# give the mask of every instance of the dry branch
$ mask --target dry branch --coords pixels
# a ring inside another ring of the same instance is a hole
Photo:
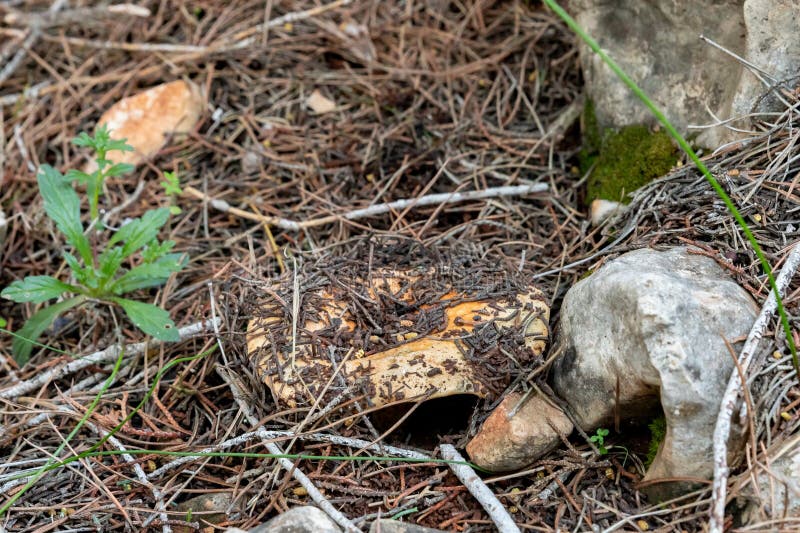
[[[4,390],[0,391],[0,399],[14,399],[39,388],[53,380],[68,376],[93,365],[114,361],[119,355],[123,347],[119,345],[114,345],[104,350],[99,351],[87,356],[76,359],[65,364],[42,373],[33,378],[17,384]],[[219,322],[218,319],[199,322],[180,328],[178,332],[182,341],[210,331]],[[149,341],[123,346],[127,356],[142,354],[147,349],[159,346],[164,343],[160,341]]]
[[[486,485],[470,467],[464,464],[465,460],[451,444],[441,444],[440,449],[442,457],[447,460],[460,462],[460,464],[453,463],[449,465],[455,474],[486,511],[501,533],[520,533],[520,529],[497,498]]]
[[[298,222],[283,218],[260,215],[230,206],[226,201],[212,198],[193,187],[185,187],[184,192],[189,195],[207,202],[210,206],[219,211],[228,213],[244,218],[268,224],[288,231],[298,231],[346,220],[350,221],[384,214],[399,210],[410,208],[463,202],[475,200],[540,193],[548,190],[547,184],[536,184],[498,187],[475,191],[461,192],[438,193],[410,199],[403,199],[354,210],[338,215],[332,215],[306,221]]]
[[[730,434],[733,414],[736,409],[738,399],[744,385],[738,372],[733,372],[725,390],[715,428],[713,442],[714,474],[712,497],[712,506],[710,512],[710,533],[723,533],[727,486],[730,469],[727,464],[727,445]],[[738,359],[743,375],[747,373],[752,358],[765,331],[777,309],[777,301],[773,290],[768,296],[746,340]],[[800,243],[793,246],[779,275],[776,280],[776,286],[782,298],[800,263]]]

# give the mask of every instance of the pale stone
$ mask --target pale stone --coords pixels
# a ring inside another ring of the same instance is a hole
[[[767,453],[767,459],[743,474],[738,481],[742,486],[735,491],[739,499],[747,501],[740,518],[745,525],[764,524],[777,521],[776,526],[782,518],[800,518],[800,435],[795,435],[786,442]],[[753,471],[755,471],[756,484],[753,484]]]
[[[179,80],[174,82],[159,85],[119,101],[106,111],[97,122],[97,126],[106,125],[113,139],[124,139],[135,149],[129,152],[109,151],[106,158],[114,163],[127,163],[136,165],[156,155],[165,145],[169,136],[188,133],[194,129],[203,112],[204,99],[200,90],[195,84]],[[95,161],[90,161],[85,170],[89,172],[96,170]]]
[[[624,210],[625,205],[619,202],[602,199],[594,199],[590,205],[590,220],[594,226],[599,226],[608,219]]]
[[[318,90],[314,90],[305,103],[317,114],[323,114],[331,112],[336,109],[336,103],[326,97]]]
[[[759,308],[746,291],[734,282],[714,260],[682,247],[663,252],[642,249],[627,253],[611,261],[571,288],[563,300],[555,348],[563,352],[553,364],[553,389],[569,404],[578,424],[587,432],[612,423],[616,412],[623,419],[652,416],[660,400],[667,422],[666,436],[646,476],[645,481],[667,478],[709,479],[713,472],[712,437],[719,409],[719,403],[734,366],[726,341],[734,344],[749,334]],[[739,433],[735,432],[728,450],[739,451]],[[683,487],[653,484],[665,494]]]
[[[444,533],[440,530],[421,526],[412,523],[389,519],[380,519],[375,521],[371,524],[370,533]]]
[[[293,508],[261,525],[252,529],[247,533],[341,533],[341,530],[334,521],[318,508],[311,506],[302,506]]]
[[[501,472],[521,469],[556,447],[561,441],[561,436],[567,436],[573,431],[573,424],[563,412],[551,402],[538,395],[532,395],[509,419],[509,415],[522,397],[519,393],[511,393],[506,396],[482,425],[477,434],[466,447],[467,452],[474,463],[482,468],[494,472]]]

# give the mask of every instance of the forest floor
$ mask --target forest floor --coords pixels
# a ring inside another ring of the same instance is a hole
[[[85,451],[136,407],[164,368],[153,395],[105,449],[191,452],[206,449],[266,453],[256,427],[306,436],[273,438],[283,452],[332,457],[360,455],[357,442],[374,440],[437,457],[441,442],[462,447],[474,425],[473,408],[485,413],[490,404],[459,398],[406,407],[417,412],[387,436],[373,412],[349,415],[338,408],[314,419],[307,407],[280,406],[258,376],[244,346],[247,322],[270,280],[290,280],[297,263],[348,253],[367,237],[409,239],[429,248],[469,245],[477,256],[529,276],[547,297],[554,325],[563,293],[585,273],[622,252],[646,246],[697,244],[726,266],[760,304],[769,294],[764,277],[741,233],[702,176],[686,165],[637,192],[625,214],[600,227],[590,225],[578,160],[583,93],[576,39],[550,12],[532,2],[336,2],[312,10],[303,2],[140,2],[151,11],[150,17],[86,12],[0,26],[0,205],[11,223],[0,254],[0,288],[29,275],[65,276],[61,245],[43,212],[35,172],[45,162],[63,171],[82,166],[86,153],[69,142],[79,131],[93,131],[100,114],[119,99],[160,83],[186,78],[204,88],[207,109],[197,127],[129,175],[106,183],[106,208],[124,205],[115,222],[164,204],[163,171],[177,172],[182,184],[249,213],[306,222],[336,215],[331,221],[294,230],[265,225],[186,194],[164,233],[191,261],[164,286],[139,295],[166,308],[181,329],[199,323],[201,332],[180,343],[155,343],[125,355],[122,369],[61,457]],[[204,527],[203,516],[179,510],[179,503],[204,493],[226,496],[226,525],[248,528],[291,507],[311,503],[308,491],[273,459],[247,456],[201,457],[187,463],[155,453],[86,458],[45,474],[0,520],[6,531],[157,530]],[[701,531],[708,518],[710,487],[665,504],[652,504],[639,491],[649,439],[647,428],[624,428],[608,437],[612,452],[600,456],[579,433],[522,472],[483,478],[523,531],[619,530]],[[51,457],[94,399],[115,361],[108,352],[85,365],[66,367],[66,361],[124,343],[141,343],[143,335],[122,320],[117,328],[107,307],[87,305],[72,313],[42,341],[60,351],[39,348],[22,369],[11,358],[11,336],[0,333],[0,504],[21,489],[19,474],[30,475]],[[488,515],[444,463],[318,459],[291,460],[333,505],[360,528],[377,516],[403,516],[403,520],[446,530],[492,530]],[[790,155],[797,142],[790,115],[762,126],[763,136],[706,158],[748,220],[776,271],[797,235],[797,164]],[[751,465],[767,449],[798,431],[800,395],[786,357],[751,374],[758,415]],[[547,192],[410,208],[351,221],[343,215],[367,206],[433,194],[533,184],[546,184]],[[0,314],[13,332],[34,307],[0,300]],[[787,352],[780,328],[772,324],[760,353]],[[0,17],[15,11],[44,12],[50,2],[0,3]],[[306,103],[315,90],[337,105],[331,113],[315,114]],[[798,314],[796,283],[784,299],[790,314]],[[18,63],[11,66],[23,39],[27,43]],[[207,356],[167,365],[208,351]],[[201,325],[218,318],[218,329]]]

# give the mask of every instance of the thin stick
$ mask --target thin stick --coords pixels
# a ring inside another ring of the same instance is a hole
[[[299,434],[292,431],[268,430],[261,428],[254,431],[246,433],[212,446],[207,447],[196,452],[198,456],[183,456],[163,465],[149,474],[148,479],[153,480],[157,479],[170,471],[201,458],[202,454],[206,454],[240,446],[252,440],[258,439],[269,440],[285,440],[294,439],[305,441],[328,442],[332,444],[384,453],[399,457],[404,457],[416,460],[430,460],[431,456],[416,451],[383,444],[371,443],[365,440],[345,437],[323,433]]]
[[[520,530],[506,510],[493,493],[469,466],[465,465],[465,460],[451,444],[441,444],[440,449],[442,458],[451,461],[457,461],[461,464],[450,463],[450,466],[454,473],[476,499],[481,504],[497,527],[500,533],[520,533]]]
[[[292,461],[286,458],[278,458],[278,463],[298,481],[318,507],[337,523],[344,528],[346,532],[355,533],[362,533],[359,528],[332,505],[305,474],[294,465]],[[250,423],[256,426],[258,432],[267,432],[266,428],[259,424],[259,420],[243,397],[243,391],[231,376],[227,370],[217,366],[217,372],[228,384],[238,405]],[[262,442],[270,454],[283,455],[284,453],[278,445],[263,438]]]
[[[13,399],[39,388],[54,379],[58,379],[75,373],[90,366],[115,360],[123,348],[119,345],[114,345],[106,349],[72,361],[62,366],[44,372],[31,379],[25,381],[4,390],[0,391],[0,399]],[[195,323],[179,329],[178,333],[181,341],[197,336],[211,330],[219,324],[219,318]],[[126,355],[130,356],[140,354],[150,347],[160,346],[164,342],[156,341],[148,341],[125,346]]]
[[[428,195],[417,198],[403,199],[355,210],[340,214],[299,222],[279,217],[265,216],[230,206],[226,201],[212,198],[195,188],[190,186],[184,188],[184,193],[208,203],[214,209],[243,218],[268,224],[288,231],[300,231],[306,229],[330,224],[344,220],[357,220],[363,218],[385,214],[396,210],[433,205],[456,203],[475,200],[511,196],[520,196],[548,191],[548,184],[537,183],[527,185],[505,186],[475,191],[441,193]]]
[[[722,401],[715,428],[713,441],[714,474],[712,498],[712,504],[710,512],[710,533],[722,533],[724,528],[724,518],[727,484],[730,470],[727,464],[727,444],[730,433],[733,413],[736,409],[738,398],[743,386],[737,372],[733,372],[728,382]],[[758,345],[777,308],[775,291],[771,291],[764,304],[746,340],[739,357],[739,366],[746,372]],[[782,269],[776,280],[776,287],[780,297],[787,288],[800,264],[800,242],[792,248]]]

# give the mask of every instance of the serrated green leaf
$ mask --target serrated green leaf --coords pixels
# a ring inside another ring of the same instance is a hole
[[[127,163],[117,163],[108,168],[105,173],[106,177],[117,177],[135,171],[135,166]]]
[[[82,184],[85,184],[89,182],[93,179],[93,175],[91,175],[82,171],[74,169],[71,169],[66,172],[65,179],[69,181],[77,181]]]
[[[145,263],[150,263],[155,261],[169,252],[175,245],[175,241],[168,240],[160,243],[155,239],[149,243],[142,249],[141,254],[142,258]]]
[[[78,252],[81,257],[87,264],[91,263],[92,257],[91,248],[87,238],[83,233],[83,226],[80,219],[80,201],[77,194],[59,172],[49,165],[42,165],[37,179],[39,186],[40,192],[44,200],[44,207],[48,215],[56,224],[58,228],[65,236],[67,240]]]
[[[87,298],[84,296],[77,296],[57,303],[42,309],[32,315],[23,326],[17,332],[12,344],[12,349],[15,361],[21,366],[27,362],[34,345],[32,341],[36,341],[48,327],[52,324],[56,317],[70,309],[82,303]]]
[[[86,267],[82,267],[75,256],[67,252],[62,252],[62,255],[70,268],[76,280],[79,284],[86,285],[89,283],[89,278],[93,277],[93,269]]]
[[[180,341],[180,336],[174,323],[171,319],[168,312],[154,305],[122,298],[114,298],[111,300],[121,306],[131,321],[143,332],[159,340],[166,341]]]
[[[98,259],[100,275],[105,279],[109,279],[118,271],[121,266],[124,256],[122,247],[115,246],[113,247],[109,247],[101,253]]]
[[[162,285],[172,273],[177,272],[185,266],[186,262],[183,258],[183,254],[170,254],[159,259],[154,262],[140,265],[130,270],[114,282],[110,289],[116,294],[121,295],[138,289],[154,287]]]
[[[60,296],[66,292],[77,292],[77,288],[50,276],[29,276],[22,280],[18,280],[13,282],[0,293],[0,296],[19,303],[25,302],[40,303]]]
[[[161,208],[148,211],[139,219],[135,219],[130,222],[121,228],[114,234],[109,242],[109,246],[124,241],[123,252],[124,256],[127,257],[140,248],[149,243],[156,237],[159,231],[165,224],[169,216],[169,209],[165,208]]]
[[[95,140],[84,131],[81,131],[77,137],[73,138],[71,142],[75,145],[83,147],[88,147],[95,148]]]
[[[127,139],[120,139],[116,140],[112,139],[109,139],[106,144],[106,151],[134,151],[133,147],[126,143]]]
[[[178,176],[173,172],[164,172],[164,176],[165,180],[159,183],[165,188],[165,194],[170,195],[176,196],[182,194],[182,189],[181,189]]]

